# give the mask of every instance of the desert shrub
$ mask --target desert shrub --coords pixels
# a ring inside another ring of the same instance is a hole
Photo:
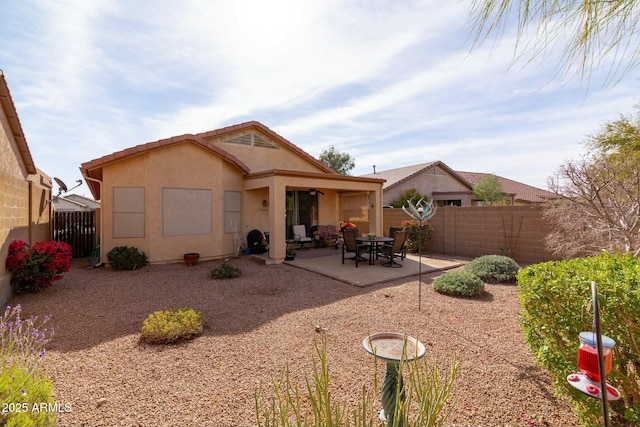
[[[612,425],[621,426],[640,426],[640,318],[640,260],[630,255],[610,255],[605,253],[599,256],[535,264],[522,269],[517,275],[519,300],[522,307],[521,322],[528,346],[537,360],[550,374],[557,393],[568,396],[573,400],[575,412],[583,426],[602,426],[601,402],[582,394],[567,383],[566,376],[579,370],[576,365],[579,332],[592,330],[593,314],[591,307],[591,281],[597,282],[602,333],[615,341],[612,371],[607,378],[621,392],[621,400],[610,402]]]
[[[107,253],[107,257],[110,264],[115,270],[134,270],[140,267],[146,266],[148,263],[147,255],[134,247],[122,246],[117,246]]]
[[[211,276],[216,279],[225,279],[239,277],[241,274],[241,270],[237,267],[226,263],[224,263],[219,266],[211,271]]]
[[[464,266],[463,270],[476,274],[479,278],[485,282],[492,283],[515,282],[517,274],[521,267],[510,257],[499,255],[487,255],[476,258]]]
[[[382,383],[376,363],[376,359],[372,357],[373,369],[373,381],[369,384],[363,384],[361,396],[357,402],[343,402],[331,389],[336,389],[330,382],[330,375],[326,347],[326,338],[324,334],[321,343],[315,342],[316,356],[313,361],[311,375],[305,375],[305,387],[302,391],[292,382],[287,366],[283,371],[279,379],[273,381],[271,395],[265,399],[262,386],[254,394],[257,421],[257,425],[266,427],[277,426],[281,427],[314,426],[324,427],[335,426],[367,426],[380,425],[378,415],[380,400],[378,385]],[[396,387],[396,409],[394,413],[394,425],[417,426],[431,427],[444,425],[453,405],[446,405],[457,374],[458,362],[454,357],[449,368],[445,370],[439,368],[437,358],[431,363],[424,357],[416,361],[400,361],[397,374],[404,379],[404,387]],[[401,392],[405,399],[398,398]]]
[[[453,296],[459,296],[470,297],[480,295],[484,290],[484,284],[480,278],[471,272],[465,271],[456,271],[452,272],[446,273],[434,279],[432,286],[437,292]]]
[[[28,372],[17,364],[13,364],[0,370],[0,400],[3,406],[0,412],[0,426],[55,426],[55,411],[43,410],[43,404],[47,405],[47,409],[55,407],[55,403],[52,397],[52,385],[48,380],[32,372]]]
[[[419,225],[421,221],[415,220],[404,220],[401,224],[406,233],[406,240],[405,245],[408,251],[417,254],[420,248],[422,252],[425,252],[427,248],[427,243],[432,238],[433,228],[429,222],[423,221],[421,231]]]
[[[55,241],[45,241],[37,242],[30,246],[25,242],[20,240],[15,240],[10,244],[6,264],[7,269],[11,271],[19,292],[35,292],[49,286],[54,282],[62,278],[62,273],[69,271],[72,258],[72,247],[66,243]]]
[[[157,311],[149,315],[143,323],[141,334],[141,340],[148,343],[155,344],[165,344],[188,340],[200,335],[203,329],[203,325],[201,313],[189,308],[177,308],[161,311]]]
[[[0,411],[0,426],[47,426],[55,424],[55,412],[40,410],[42,404],[53,405],[51,384],[41,373],[41,364],[45,351],[45,347],[53,333],[52,329],[43,328],[44,324],[48,321],[48,316],[41,320],[36,317],[21,319],[22,306],[18,305],[14,307],[7,306],[0,320],[0,402],[4,405]]]
[[[45,346],[50,340],[53,334],[53,328],[45,328],[44,325],[49,321],[49,317],[47,316],[40,320],[37,316],[25,319],[21,318],[22,309],[20,305],[12,307],[7,306],[0,320],[0,359],[2,363],[2,368],[17,364],[22,368],[29,373],[34,371],[38,368],[45,353]]]

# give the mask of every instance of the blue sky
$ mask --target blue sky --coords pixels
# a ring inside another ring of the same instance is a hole
[[[251,120],[258,120],[315,157],[331,145],[355,158],[354,175],[413,164],[441,160],[455,170],[492,173],[547,189],[547,180],[565,160],[577,158],[584,153],[586,136],[598,132],[603,123],[633,112],[638,100],[638,81],[633,72],[613,87],[602,88],[609,68],[597,69],[588,82],[558,72],[558,52],[550,50],[530,63],[514,61],[514,36],[508,28],[498,42],[490,41],[472,48],[468,1],[375,1],[349,0],[297,1],[289,0],[253,1],[183,0],[179,1],[107,0],[0,0],[0,66],[7,80],[36,165],[48,175],[59,177],[70,186],[80,178],[79,164],[128,147],[176,135],[202,132]],[[89,195],[85,185],[72,192]]]

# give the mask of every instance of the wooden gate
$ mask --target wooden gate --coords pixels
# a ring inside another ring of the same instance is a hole
[[[95,211],[86,211],[82,212],[55,212],[53,224],[53,240],[69,243],[73,250],[73,257],[76,258],[90,257],[96,246],[96,226]]]

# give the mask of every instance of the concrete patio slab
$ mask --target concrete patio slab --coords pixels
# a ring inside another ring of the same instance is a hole
[[[392,280],[419,275],[420,269],[419,256],[409,254],[404,260],[398,260],[403,268],[391,268],[382,266],[383,260],[378,260],[374,265],[369,265],[368,261],[359,262],[356,268],[354,260],[346,259],[342,265],[342,257],[340,253],[326,256],[303,258],[298,257],[291,261],[286,261],[286,264],[307,270],[360,287],[364,287]],[[462,266],[469,261],[458,259],[436,258],[423,255],[421,259],[422,263],[422,273],[426,274],[438,271],[444,271]]]

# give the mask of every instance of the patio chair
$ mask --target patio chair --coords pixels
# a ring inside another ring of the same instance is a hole
[[[301,250],[308,250],[308,247],[304,247],[305,243],[312,243],[312,237],[307,236],[305,224],[300,225],[293,225],[294,240],[301,245],[296,249]]]
[[[384,245],[379,249],[378,253],[388,259],[388,261],[382,265],[386,267],[401,267],[403,266],[395,261],[396,256],[401,257],[402,251],[406,238],[406,231],[398,231],[393,235],[394,239],[392,243],[388,245]]]
[[[396,232],[398,231],[402,231],[405,229],[402,227],[393,227],[393,226],[389,228],[389,237],[394,237]],[[403,261],[406,256],[406,240],[405,238],[405,242],[402,247],[401,258]]]
[[[346,259],[351,259],[355,260],[356,267],[358,267],[358,262],[367,260],[360,254],[368,252],[368,245],[359,245],[356,240],[357,232],[357,228],[348,228],[343,233],[343,239],[344,241],[342,247],[342,264],[344,264],[345,258],[345,253],[349,252],[356,254],[352,257]]]

